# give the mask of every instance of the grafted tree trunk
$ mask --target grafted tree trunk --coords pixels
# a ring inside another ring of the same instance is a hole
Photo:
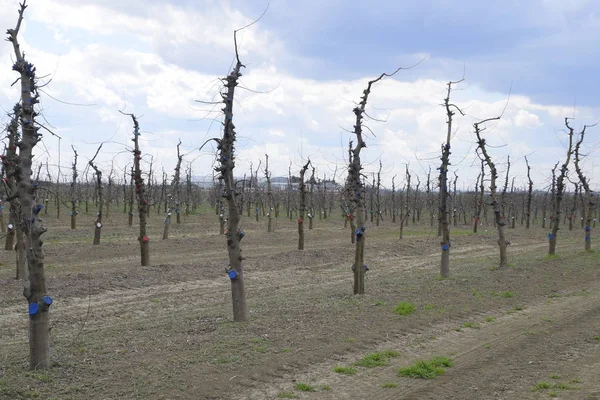
[[[22,133],[22,140],[16,145],[20,148],[19,157],[19,167],[16,179],[18,184],[18,195],[21,206],[20,228],[25,235],[28,257],[29,287],[24,288],[24,294],[29,304],[29,333],[30,355],[30,370],[50,368],[49,319],[49,308],[53,301],[47,294],[44,266],[44,257],[42,235],[46,230],[38,216],[42,208],[41,204],[34,207],[34,196],[35,188],[31,180],[32,170],[33,148],[41,139],[40,128],[35,126],[35,116],[34,105],[40,101],[36,85],[36,70],[34,66],[25,60],[18,41],[18,35],[26,7],[25,0],[20,6],[18,21],[15,29],[8,29],[8,39],[13,45],[16,62],[12,69],[20,73],[21,103],[20,118]]]
[[[594,203],[588,179],[583,172],[580,165],[581,159],[583,156],[581,153],[581,145],[583,142],[587,127],[585,124],[579,135],[579,139],[575,147],[575,158],[574,162],[576,171],[583,190],[585,193],[585,199],[583,202],[583,217],[585,225],[584,226],[584,249],[587,251],[591,251],[591,228]]]
[[[99,152],[102,147],[102,143],[97,150],[93,158],[89,162],[90,167],[95,171],[96,177],[96,191],[98,198],[98,211],[94,225],[94,234],[93,245],[99,245],[101,240],[102,219],[103,213],[103,194],[102,177],[102,173],[99,169],[94,163],[94,161]]]
[[[448,169],[450,165],[449,157],[451,153],[451,140],[453,116],[455,115],[455,110],[464,115],[460,108],[450,102],[450,97],[453,84],[460,82],[456,82],[448,81],[447,95],[444,101],[444,105],[447,117],[447,125],[446,140],[442,147],[441,165],[439,169],[439,214],[438,219],[441,230],[441,262],[440,273],[442,277],[448,277],[450,274],[450,246],[451,248],[448,211],[449,184],[448,181]],[[429,189],[429,175],[428,173],[428,191]]]
[[[297,222],[298,226],[298,232],[299,236],[298,245],[298,250],[304,250],[304,220],[306,208],[306,189],[304,180],[305,178],[305,174],[310,164],[310,158],[302,168],[300,172],[299,193],[299,213]]]
[[[25,247],[23,233],[18,222],[21,220],[21,207],[18,195],[17,181],[18,175],[18,167],[20,163],[19,157],[17,153],[17,145],[20,139],[18,130],[19,122],[19,116],[21,112],[21,107],[18,102],[14,107],[11,121],[7,127],[8,139],[5,155],[1,157],[5,176],[3,180],[4,186],[9,198],[9,220],[5,243],[5,250],[12,251],[13,249],[15,234],[17,239],[16,252],[16,279],[26,279]]]
[[[571,159],[572,151],[574,129],[569,126],[568,118],[565,118],[565,124],[568,130],[569,143],[568,144],[566,159],[562,165],[558,176],[556,179],[556,189],[554,195],[552,219],[551,224],[552,230],[549,236],[549,255],[555,255],[556,253],[557,234],[559,229],[561,209],[561,205],[565,189],[564,180],[567,174],[568,168]]]
[[[481,132],[485,129],[480,126],[488,121],[501,119],[499,117],[490,118],[474,123],[475,133],[476,133],[478,146],[487,165],[490,170],[491,181],[490,186],[490,204],[493,210],[495,219],[496,226],[498,233],[498,242],[500,253],[500,260],[499,267],[502,268],[507,266],[507,246],[509,243],[506,239],[504,229],[505,225],[505,221],[502,217],[502,211],[501,206],[497,200],[496,191],[497,169],[486,149],[486,141],[481,136]]]
[[[71,211],[70,215],[71,223],[71,229],[76,229],[76,219],[78,213],[76,209],[76,200],[77,202],[76,194],[77,176],[78,178],[77,167],[77,161],[78,155],[74,147],[72,147],[74,154],[74,160],[72,165],[72,169],[73,173],[72,172],[71,193]]]
[[[526,209],[526,229],[530,229],[531,212],[532,194],[533,186],[533,182],[530,176],[531,167],[529,165],[527,157],[525,156],[526,165],[527,169],[528,187],[527,197],[526,204],[527,204]]]
[[[180,150],[181,141],[179,140],[177,147],[177,161],[176,165],[173,179],[171,185],[171,192],[167,196],[168,200],[168,204],[167,213],[164,223],[163,235],[162,239],[164,240],[168,239],[172,213],[174,210],[176,214],[177,223],[180,223],[180,173],[182,160],[183,156],[181,155]]]
[[[399,238],[402,239],[403,237],[403,229],[406,222],[407,222],[410,215],[410,207],[409,200],[410,202],[411,180],[411,174],[409,173],[408,164],[406,166],[406,179],[405,200],[403,206],[403,211],[401,211],[400,225]]]
[[[309,230],[312,230],[313,228],[314,213],[315,209],[314,204],[314,184],[316,183],[315,176],[315,169],[316,168],[312,167],[312,173],[309,181],[310,187],[309,191],[310,190],[309,194],[310,204],[308,210],[309,226]]]
[[[348,182],[353,191],[353,196],[352,200],[355,206],[357,224],[355,254],[354,263],[352,267],[354,278],[354,294],[364,294],[365,287],[365,276],[368,269],[364,261],[365,236],[364,203],[364,186],[360,178],[362,167],[360,155],[362,148],[366,148],[366,144],[362,137],[364,115],[372,85],[386,76],[392,76],[402,68],[399,68],[391,74],[382,73],[379,77],[368,82],[367,86],[360,101],[353,111],[355,117],[354,132],[357,138],[356,146],[352,151],[352,159],[348,167]]]
[[[226,237],[229,260],[229,267],[227,271],[231,282],[231,289],[234,321],[246,321],[247,313],[241,251],[240,242],[245,235],[240,226],[241,215],[237,203],[238,193],[233,173],[235,165],[234,148],[236,137],[235,126],[233,122],[233,108],[235,89],[241,76],[241,69],[243,65],[239,58],[236,35],[238,31],[234,31],[234,42],[236,57],[236,62],[230,74],[222,80],[225,86],[225,90],[222,94],[224,109],[223,138],[214,140],[218,143],[218,154],[220,165],[216,169],[219,174],[219,180],[224,181],[224,191],[222,195],[228,202],[228,212]]]
[[[135,115],[133,114],[126,114],[131,116],[134,128],[134,136],[132,140],[134,143],[134,148],[133,152],[134,156],[134,179],[136,195],[138,202],[139,228],[139,235],[138,240],[140,244],[141,266],[150,266],[149,242],[149,238],[146,231],[147,219],[148,202],[144,180],[142,176],[141,162],[142,158],[141,151],[139,145],[139,139],[140,133],[139,124]]]
[[[267,215],[268,221],[267,232],[270,233],[273,231],[272,225],[272,221],[274,209],[274,205],[273,196],[271,185],[271,172],[269,171],[268,158],[268,154],[265,154],[266,161],[265,168],[265,177],[267,185],[267,193],[268,211]]]
[[[478,233],[478,227],[482,209],[485,190],[484,182],[485,174],[484,163],[486,162],[482,159],[481,171],[478,177],[479,188],[479,192],[477,192],[477,182],[475,188],[476,192],[475,201],[476,202],[475,207],[475,214],[473,219],[474,221],[473,229],[473,233]]]

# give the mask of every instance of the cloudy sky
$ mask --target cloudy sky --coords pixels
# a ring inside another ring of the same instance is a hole
[[[446,128],[444,110],[441,106],[447,81],[466,77],[453,94],[453,101],[468,115],[455,119],[452,163],[460,178],[459,188],[471,186],[478,172],[472,123],[478,119],[496,116],[507,106],[501,121],[489,124],[485,135],[501,171],[510,153],[517,186],[525,182],[524,155],[529,154],[536,188],[546,188],[552,164],[564,158],[566,139],[564,117],[575,117],[573,124],[577,129],[600,120],[600,81],[595,73],[600,60],[600,12],[594,0],[507,0],[499,1],[453,0],[358,1],[352,0],[273,0],[264,18],[240,35],[240,54],[246,68],[233,110],[239,134],[237,172],[240,176],[268,152],[274,175],[286,175],[290,161],[295,172],[309,156],[321,175],[342,177],[353,118],[352,110],[368,80],[383,72],[425,61],[377,84],[371,94],[368,114],[387,122],[366,121],[375,136],[368,134],[364,157],[366,173],[374,172],[382,159],[384,183],[388,186],[393,175],[402,183],[405,164],[424,181],[429,166],[435,171]],[[62,174],[68,174],[72,157],[71,144],[80,151],[80,169],[102,141],[101,165],[107,174],[113,164],[116,172],[130,164],[131,122],[117,111],[124,110],[140,116],[145,158],[172,175],[176,142],[181,139],[186,163],[192,165],[194,175],[209,175],[214,157],[209,146],[198,152],[204,140],[221,135],[219,108],[195,102],[218,99],[220,78],[228,73],[234,56],[233,31],[261,15],[268,1],[214,0],[30,0],[21,34],[22,48],[46,81],[53,78],[42,94],[44,124],[63,138],[60,142]],[[9,42],[0,46],[0,106],[4,115],[19,96],[19,88],[10,86],[17,76],[10,70],[14,57]],[[599,127],[588,130],[585,166],[596,188],[600,180]],[[58,166],[59,140],[47,134],[36,152],[36,161]],[[3,29],[15,26],[18,0],[0,0],[0,23]]]

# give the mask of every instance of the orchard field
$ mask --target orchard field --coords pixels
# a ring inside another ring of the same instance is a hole
[[[295,250],[298,238],[296,221],[281,217],[274,221],[275,232],[266,233],[266,219],[245,218],[241,224],[246,233],[242,244],[249,316],[247,322],[232,322],[230,283],[225,271],[227,256],[215,211],[206,209],[171,226],[170,240],[161,240],[163,217],[151,212],[149,219],[151,266],[140,267],[136,223],[129,228],[126,215],[114,210],[105,222],[102,245],[92,246],[93,216],[80,214],[76,231],[70,229],[68,215],[59,221],[51,212],[43,218],[49,228],[44,243],[48,290],[53,294],[51,341],[53,368],[28,372],[27,307],[21,293],[23,283],[14,279],[14,252],[2,250],[0,261],[0,399],[278,399],[542,399],[552,397],[571,399],[599,399],[600,391],[600,253],[582,250],[581,229],[561,229],[556,257],[547,257],[547,231],[536,224],[527,231],[520,225],[506,231],[510,240],[508,268],[498,269],[498,249],[494,226],[482,224],[477,235],[467,226],[452,229],[451,278],[439,276],[439,239],[427,221],[405,227],[403,240],[398,238],[398,225],[385,220],[379,227],[367,223],[368,268],[364,297],[352,295],[354,245],[338,211],[322,221],[315,218],[313,230],[306,230],[305,251]],[[436,357],[449,358],[426,379],[414,378],[406,368]]]

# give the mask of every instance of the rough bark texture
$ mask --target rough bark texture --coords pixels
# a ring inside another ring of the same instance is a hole
[[[22,52],[17,38],[22,21],[24,12],[27,7],[24,0],[20,7],[18,21],[15,29],[7,29],[8,41],[12,43],[16,60],[12,69],[20,73],[21,95],[21,101],[20,120],[22,132],[22,140],[16,145],[20,148],[19,157],[19,167],[17,175],[18,195],[21,205],[20,229],[25,234],[28,257],[29,287],[24,288],[24,294],[29,304],[29,323],[30,369],[46,369],[50,367],[49,322],[49,308],[52,301],[47,294],[44,266],[43,242],[40,237],[46,231],[41,220],[38,216],[42,206],[34,206],[34,193],[35,189],[31,179],[32,171],[33,148],[41,140],[41,136],[38,132],[40,128],[35,126],[35,116],[34,105],[39,102],[36,84],[35,67],[26,61]]]
[[[402,239],[403,237],[403,229],[406,222],[407,222],[410,215],[410,205],[409,205],[411,186],[411,175],[409,172],[408,165],[406,165],[406,179],[405,200],[401,212],[400,225],[399,238]]]
[[[18,173],[19,157],[17,153],[17,145],[19,141],[19,133],[18,128],[21,109],[20,104],[16,104],[13,110],[11,121],[7,127],[8,137],[8,143],[5,150],[5,155],[1,156],[4,173],[3,184],[6,192],[9,198],[9,214],[8,231],[6,235],[5,246],[5,250],[9,251],[13,251],[15,235],[17,240],[16,253],[16,279],[26,279],[26,269],[23,240],[23,234],[18,223],[21,218],[21,207],[17,191],[17,177]]]
[[[268,167],[268,156],[269,155],[265,154],[266,161],[265,170],[265,177],[267,185],[267,193],[268,211],[267,215],[268,219],[268,223],[267,230],[269,234],[273,231],[272,222],[274,208],[273,195],[271,185],[271,173]]]
[[[505,222],[502,216],[502,208],[497,199],[496,191],[497,169],[486,149],[485,143],[486,143],[485,139],[481,138],[481,132],[486,128],[482,128],[481,125],[491,120],[496,120],[501,117],[487,119],[476,123],[474,125],[478,145],[484,159],[490,170],[491,179],[490,188],[490,204],[494,212],[495,222],[498,233],[498,242],[500,253],[500,258],[499,267],[502,268],[507,266],[507,245],[509,244],[505,237]]]
[[[575,147],[575,157],[574,162],[576,171],[585,195],[582,212],[584,224],[584,249],[587,251],[591,251],[591,228],[594,204],[591,190],[590,189],[589,182],[582,170],[580,164],[582,156],[581,151],[581,145],[583,142],[587,126],[584,126],[580,133],[579,139]]]
[[[458,110],[462,115],[462,111],[456,106],[450,103],[450,96],[452,89],[452,84],[455,82],[450,81],[447,85],[447,95],[444,101],[444,106],[446,110],[447,120],[447,125],[446,140],[442,147],[441,165],[439,169],[439,213],[438,220],[441,233],[441,262],[440,273],[442,277],[448,277],[450,274],[450,250],[451,244],[450,240],[448,200],[449,196],[448,170],[450,163],[449,158],[451,145],[450,143],[451,139],[453,116],[456,114],[454,110]],[[428,191],[429,189],[429,173],[428,175]]]
[[[99,245],[101,241],[102,220],[103,212],[103,194],[102,177],[102,173],[99,169],[94,163],[95,159],[102,147],[102,144],[101,144],[93,158],[89,162],[90,167],[95,171],[96,177],[96,192],[99,200],[98,203],[98,211],[96,219],[94,223],[94,234],[93,245]]]
[[[310,164],[310,160],[309,159],[305,165],[302,168],[300,172],[299,193],[299,212],[297,221],[299,238],[298,245],[298,250],[304,250],[304,221],[306,206],[306,189],[304,180],[305,178],[305,174]]]
[[[77,172],[77,160],[78,156],[77,152],[73,146],[72,147],[74,154],[74,160],[72,165],[72,169],[73,173],[72,172],[71,193],[71,214],[70,212],[71,229],[76,229],[76,219],[78,213],[76,209],[77,195],[76,189],[78,173]]]
[[[241,216],[237,204],[237,198],[239,194],[236,189],[233,173],[235,165],[234,158],[234,146],[236,138],[235,126],[233,122],[233,106],[235,90],[238,83],[243,65],[239,60],[236,37],[234,32],[234,41],[237,61],[231,73],[224,79],[225,91],[222,96],[225,107],[223,108],[224,116],[223,138],[217,139],[218,145],[220,166],[216,168],[220,174],[219,178],[224,181],[224,190],[222,195],[228,202],[228,227],[226,233],[227,245],[229,260],[229,267],[228,272],[231,282],[231,287],[234,321],[245,321],[247,317],[246,303],[240,242],[245,234],[240,227]]]
[[[368,268],[364,262],[365,233],[364,190],[364,186],[360,178],[362,167],[360,155],[361,150],[367,146],[362,137],[363,124],[363,120],[370,92],[373,84],[379,81],[385,76],[392,76],[401,69],[397,69],[394,73],[390,74],[383,73],[377,78],[368,82],[367,86],[360,101],[353,111],[355,117],[354,132],[357,138],[356,146],[352,151],[352,159],[348,167],[348,177],[353,193],[352,200],[356,211],[357,229],[355,232],[356,236],[355,257],[353,266],[352,266],[354,278],[354,294],[364,294],[365,279],[365,275]]]
[[[477,194],[477,182],[476,185],[476,196],[475,213],[473,221],[473,233],[478,233],[478,227],[482,209],[483,207],[483,202],[485,190],[484,182],[485,174],[485,170],[484,165],[486,161],[482,160],[481,171],[478,177],[479,188],[479,192]]]
[[[149,239],[146,232],[147,218],[148,203],[144,181],[141,168],[141,151],[139,147],[139,139],[140,133],[139,128],[139,124],[135,115],[131,114],[130,115],[133,121],[134,129],[134,136],[132,140],[134,143],[134,177],[135,189],[138,202],[139,228],[139,235],[138,240],[140,244],[141,266],[150,266]]]
[[[526,202],[526,229],[530,229],[531,213],[532,194],[533,188],[533,182],[530,176],[531,167],[529,165],[527,157],[525,156],[526,165],[527,169],[528,187],[527,197]]]
[[[554,209],[553,209],[551,225],[552,229],[551,233],[549,235],[549,255],[555,255],[556,253],[557,234],[559,229],[561,209],[561,205],[565,189],[564,181],[567,174],[568,168],[571,159],[572,151],[574,129],[569,126],[568,118],[565,118],[565,124],[568,130],[568,135],[569,139],[566,158],[564,163],[562,164],[559,175],[556,179],[556,184],[553,203]]]

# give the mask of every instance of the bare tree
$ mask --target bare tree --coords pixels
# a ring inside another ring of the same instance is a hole
[[[452,89],[452,85],[460,82],[463,80],[455,82],[449,81],[447,85],[447,95],[444,101],[444,105],[447,117],[447,125],[446,140],[442,147],[441,165],[439,168],[439,214],[438,219],[441,230],[441,266],[440,270],[441,276],[446,277],[450,276],[450,267],[449,262],[451,241],[450,243],[450,235],[448,213],[448,200],[449,194],[448,171],[450,164],[449,157],[451,153],[451,139],[453,118],[456,109],[462,115],[464,115],[461,109],[450,101],[450,97]],[[429,189],[429,173],[428,175],[428,191]]]
[[[360,101],[353,111],[355,117],[354,132],[357,138],[356,146],[352,151],[352,158],[348,168],[349,180],[352,184],[354,209],[356,210],[356,217],[358,229],[356,231],[356,246],[354,263],[352,267],[354,278],[354,294],[364,294],[364,287],[365,275],[368,268],[364,262],[365,233],[364,206],[364,186],[361,180],[361,175],[362,165],[360,155],[361,150],[367,146],[363,138],[363,125],[368,98],[371,92],[372,85],[380,81],[385,77],[390,77],[396,74],[402,68],[398,68],[392,74],[383,73],[377,78],[369,81]]]
[[[582,156],[581,151],[581,145],[583,142],[586,130],[588,126],[586,124],[579,134],[579,138],[575,147],[575,158],[574,160],[575,168],[581,184],[585,193],[585,200],[583,204],[583,216],[585,224],[585,242],[584,247],[586,251],[591,251],[591,228],[593,208],[595,204],[593,201],[593,195],[590,189],[589,182],[582,170],[580,164]]]
[[[74,160],[72,166],[72,170],[71,195],[71,211],[70,215],[71,221],[71,229],[76,229],[76,219],[78,213],[76,209],[76,203],[77,199],[76,194],[77,194],[76,189],[78,173],[77,172],[77,160],[78,156],[77,152],[73,146],[71,146],[74,153]]]
[[[49,317],[49,308],[52,303],[52,298],[47,295],[46,282],[44,268],[44,257],[42,235],[46,231],[42,221],[38,216],[41,209],[41,205],[34,206],[34,196],[35,188],[31,179],[32,171],[33,148],[41,140],[40,127],[36,126],[34,105],[38,103],[39,96],[37,87],[36,68],[30,63],[26,61],[18,40],[18,36],[26,7],[25,0],[20,5],[18,20],[15,29],[7,29],[8,41],[12,43],[16,60],[12,69],[20,74],[21,92],[21,108],[19,113],[22,133],[21,141],[17,144],[20,150],[19,155],[19,166],[16,178],[18,186],[17,194],[21,204],[21,212],[20,227],[26,237],[26,243],[29,278],[29,287],[25,288],[23,293],[29,304],[29,333],[30,355],[30,370],[50,368]]]
[[[410,203],[411,181],[411,175],[408,168],[408,164],[407,163],[405,172],[406,176],[405,197],[404,203],[402,206],[400,220],[400,225],[399,238],[402,239],[403,237],[403,231],[405,223],[408,221],[410,214]]]
[[[140,128],[137,118],[134,114],[124,114],[131,116],[134,128],[133,136],[134,148],[133,152],[134,158],[134,179],[136,195],[138,202],[139,228],[139,235],[138,240],[140,244],[141,266],[150,266],[149,239],[146,232],[148,203],[144,181],[142,174],[141,163],[142,157],[139,145]]]
[[[272,226],[272,215],[274,211],[273,198],[272,190],[271,185],[271,172],[269,171],[268,158],[268,154],[265,154],[266,161],[265,168],[264,173],[265,171],[265,177],[267,185],[267,191],[268,211],[267,215],[268,219],[268,223],[267,230],[269,234],[273,231]]]
[[[102,173],[98,167],[94,163],[94,161],[102,147],[102,143],[98,148],[93,158],[88,162],[89,166],[95,171],[96,177],[96,192],[99,200],[98,211],[94,225],[94,234],[93,245],[99,245],[101,240],[102,219],[103,211],[103,194],[102,177]]]
[[[306,195],[305,178],[305,174],[310,164],[310,158],[300,171],[299,194],[299,213],[297,222],[298,226],[299,239],[298,244],[298,250],[304,250],[304,219],[306,208]]]
[[[556,252],[556,248],[557,234],[559,229],[561,209],[561,205],[565,189],[564,181],[568,171],[568,166],[570,162],[573,149],[573,139],[574,129],[569,124],[568,118],[565,118],[565,126],[567,127],[569,140],[567,149],[567,153],[565,161],[562,165],[559,174],[556,179],[556,183],[554,197],[552,219],[551,223],[552,231],[548,236],[549,242],[549,255],[554,255]]]
[[[490,118],[474,123],[474,127],[477,138],[478,147],[490,171],[491,180],[490,185],[490,204],[493,210],[498,234],[498,243],[500,251],[500,262],[499,267],[507,267],[507,246],[509,243],[505,238],[505,231],[504,233],[505,222],[502,217],[502,209],[497,199],[496,192],[497,169],[486,149],[486,141],[481,136],[481,132],[485,130],[485,126],[480,126],[487,122],[495,120],[499,120],[501,116]]]
[[[168,239],[172,212],[175,211],[177,216],[177,223],[180,223],[180,211],[179,207],[180,203],[180,178],[181,164],[183,157],[180,152],[181,141],[179,140],[177,147],[177,161],[173,178],[171,185],[171,193],[167,193],[168,202],[168,206],[166,210],[167,214],[164,223],[163,235],[162,239],[164,240]]]
[[[533,186],[533,182],[530,175],[531,168],[528,162],[527,156],[525,156],[526,165],[527,169],[528,187],[527,198],[526,203],[527,201],[526,212],[526,229],[530,229],[531,211],[532,196]]]

